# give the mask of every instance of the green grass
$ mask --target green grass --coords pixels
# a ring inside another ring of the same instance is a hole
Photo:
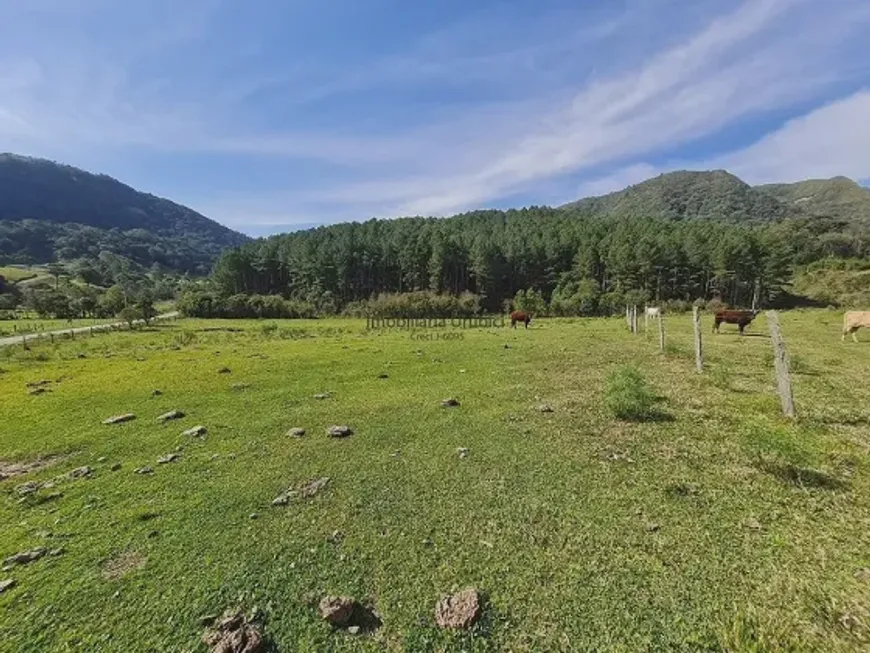
[[[61,319],[54,319],[33,317],[10,320],[0,320],[0,337],[4,337],[34,333],[45,331],[65,330],[72,328],[92,326],[102,324],[121,322],[118,318],[94,319],[90,318],[69,320]]]
[[[420,341],[403,332],[366,332],[362,321],[327,320],[279,322],[186,321],[60,343],[0,350],[0,460],[26,461],[48,453],[68,456],[53,467],[0,482],[0,558],[41,545],[66,551],[0,575],[19,584],[0,596],[0,651],[202,651],[200,617],[238,605],[257,612],[276,651],[697,651],[855,651],[870,646],[870,583],[859,570],[870,566],[869,343],[840,343],[838,313],[807,311],[780,315],[787,346],[805,372],[793,376],[798,423],[781,419],[763,315],[740,337],[729,327],[714,337],[704,316],[705,374],[694,371],[690,316],[667,316],[668,349],[627,332],[621,319],[538,320],[530,329],[464,330],[462,339]],[[307,600],[328,593],[374,600],[384,625],[373,635],[359,638],[330,630]],[[607,403],[608,377],[631,365],[646,379],[666,420],[628,421],[615,417]],[[467,634],[442,633],[434,626],[433,606],[444,593],[471,585],[486,593],[487,607],[481,624]],[[94,467],[94,478],[60,483],[56,501],[18,503],[12,488],[26,480],[48,480],[83,464]],[[282,491],[323,475],[332,478],[326,489],[312,499],[279,508],[270,503]],[[105,578],[104,565],[120,556],[141,563],[121,578]],[[327,439],[325,428],[348,423],[356,433],[347,439]],[[139,419],[119,426],[102,426],[104,417],[134,411]],[[200,423],[210,429],[204,440],[185,440],[180,432]],[[159,426],[155,418],[173,408],[187,412],[185,419]],[[49,394],[28,395],[26,382],[53,380]],[[184,446],[180,461],[157,466],[156,458]],[[303,439],[284,435],[295,425],[308,429]],[[717,366],[727,368],[727,384],[711,377]],[[155,467],[151,477],[131,473],[142,464]],[[452,395],[462,405],[443,409],[439,401]],[[337,529],[344,535],[339,544],[326,539]]]
[[[35,278],[39,276],[44,276],[46,272],[44,267],[12,266],[0,266],[0,275],[9,281],[15,283]]]

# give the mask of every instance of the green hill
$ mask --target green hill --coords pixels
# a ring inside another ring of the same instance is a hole
[[[776,198],[779,202],[793,210],[814,217],[827,217],[849,223],[857,223],[870,227],[870,189],[862,187],[852,180],[845,177],[836,177],[829,179],[817,179],[788,184],[772,184],[755,187],[760,191]]]
[[[785,217],[790,213],[789,207],[771,194],[750,185],[724,170],[702,172],[682,171],[666,173],[619,191],[602,196],[582,199],[563,206],[584,213],[612,216],[646,218],[650,217],[674,219],[701,219],[765,221]]]
[[[223,250],[243,244],[248,238],[221,225],[186,207],[156,196],[138,191],[108,176],[93,174],[77,168],[45,160],[0,153],[0,264],[17,263],[27,264],[42,263],[57,259],[97,258],[103,250],[124,256],[143,266],[158,265],[177,271],[206,272]]]

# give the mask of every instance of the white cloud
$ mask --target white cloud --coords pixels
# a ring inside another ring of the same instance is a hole
[[[487,13],[419,40],[410,51],[364,61],[342,73],[290,63],[283,70],[224,76],[216,63],[205,78],[174,75],[171,52],[208,36],[209,15],[221,5],[215,0],[193,0],[167,33],[161,21],[152,19],[140,27],[133,18],[148,12],[147,2],[125,19],[138,33],[121,33],[108,44],[89,44],[83,26],[50,52],[2,45],[4,36],[21,45],[9,27],[0,27],[0,135],[6,148],[60,158],[86,152],[97,158],[100,151],[166,156],[195,154],[256,157],[285,172],[287,184],[264,189],[220,188],[207,197],[186,198],[184,190],[171,193],[222,220],[276,225],[407,214],[442,214],[483,206],[519,192],[533,193],[555,180],[621,164],[614,174],[582,183],[578,195],[605,193],[651,176],[655,170],[641,160],[709,136],[746,118],[801,103],[819,103],[857,79],[867,80],[867,47],[860,41],[870,25],[870,7],[865,0],[726,0],[700,0],[691,7],[669,0],[633,0],[627,5],[639,13],[606,11],[587,24],[579,12],[549,15],[531,27],[503,22],[497,39],[478,39]],[[857,96],[793,122],[745,152],[707,161],[757,179],[780,177],[794,170],[853,169],[870,176],[863,164],[869,132],[823,139],[825,125],[856,123],[865,104]],[[454,99],[434,109],[427,104],[397,125],[364,119],[384,105],[354,104],[355,94],[387,89],[412,97],[412,88]],[[312,186],[295,182],[300,168],[311,161],[326,169]],[[282,121],[251,100],[262,93],[285,113]],[[222,63],[254,46],[242,43],[216,55]],[[144,74],[142,65],[162,56],[170,63]],[[88,0],[89,12],[120,6],[101,0]],[[475,97],[465,102],[446,92],[460,88]],[[344,111],[322,120],[317,110],[333,111],[339,102]],[[193,75],[183,60],[178,59],[178,72]],[[49,34],[65,33],[63,24],[52,25]],[[38,0],[44,11],[58,0]],[[62,19],[75,25],[73,11]],[[710,10],[727,12],[712,20]]]

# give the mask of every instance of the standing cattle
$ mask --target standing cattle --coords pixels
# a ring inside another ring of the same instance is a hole
[[[523,311],[515,311],[510,314],[511,328],[516,328],[516,322],[524,322],[526,330],[531,320],[531,316]]]
[[[714,321],[713,332],[718,334],[721,323],[735,324],[738,326],[740,334],[744,334],[744,328],[752,322],[759,312],[758,310],[723,310],[714,312]]]
[[[661,307],[646,307],[645,311],[645,315],[647,318],[652,317],[657,318],[661,316]]]
[[[844,315],[844,320],[842,336],[842,340],[845,341],[845,337],[847,333],[851,334],[853,341],[858,342],[856,334],[857,330],[862,327],[870,328],[870,311],[847,311]]]

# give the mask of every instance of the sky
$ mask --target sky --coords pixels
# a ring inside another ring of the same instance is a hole
[[[414,215],[444,216],[472,209],[562,204],[585,196],[609,192],[674,169],[725,169],[753,184],[845,175],[865,184],[870,176],[870,2],[863,0],[583,0],[183,0],[0,0],[0,151],[43,157],[110,175],[136,188],[178,201],[234,229],[257,236],[343,221]]]

